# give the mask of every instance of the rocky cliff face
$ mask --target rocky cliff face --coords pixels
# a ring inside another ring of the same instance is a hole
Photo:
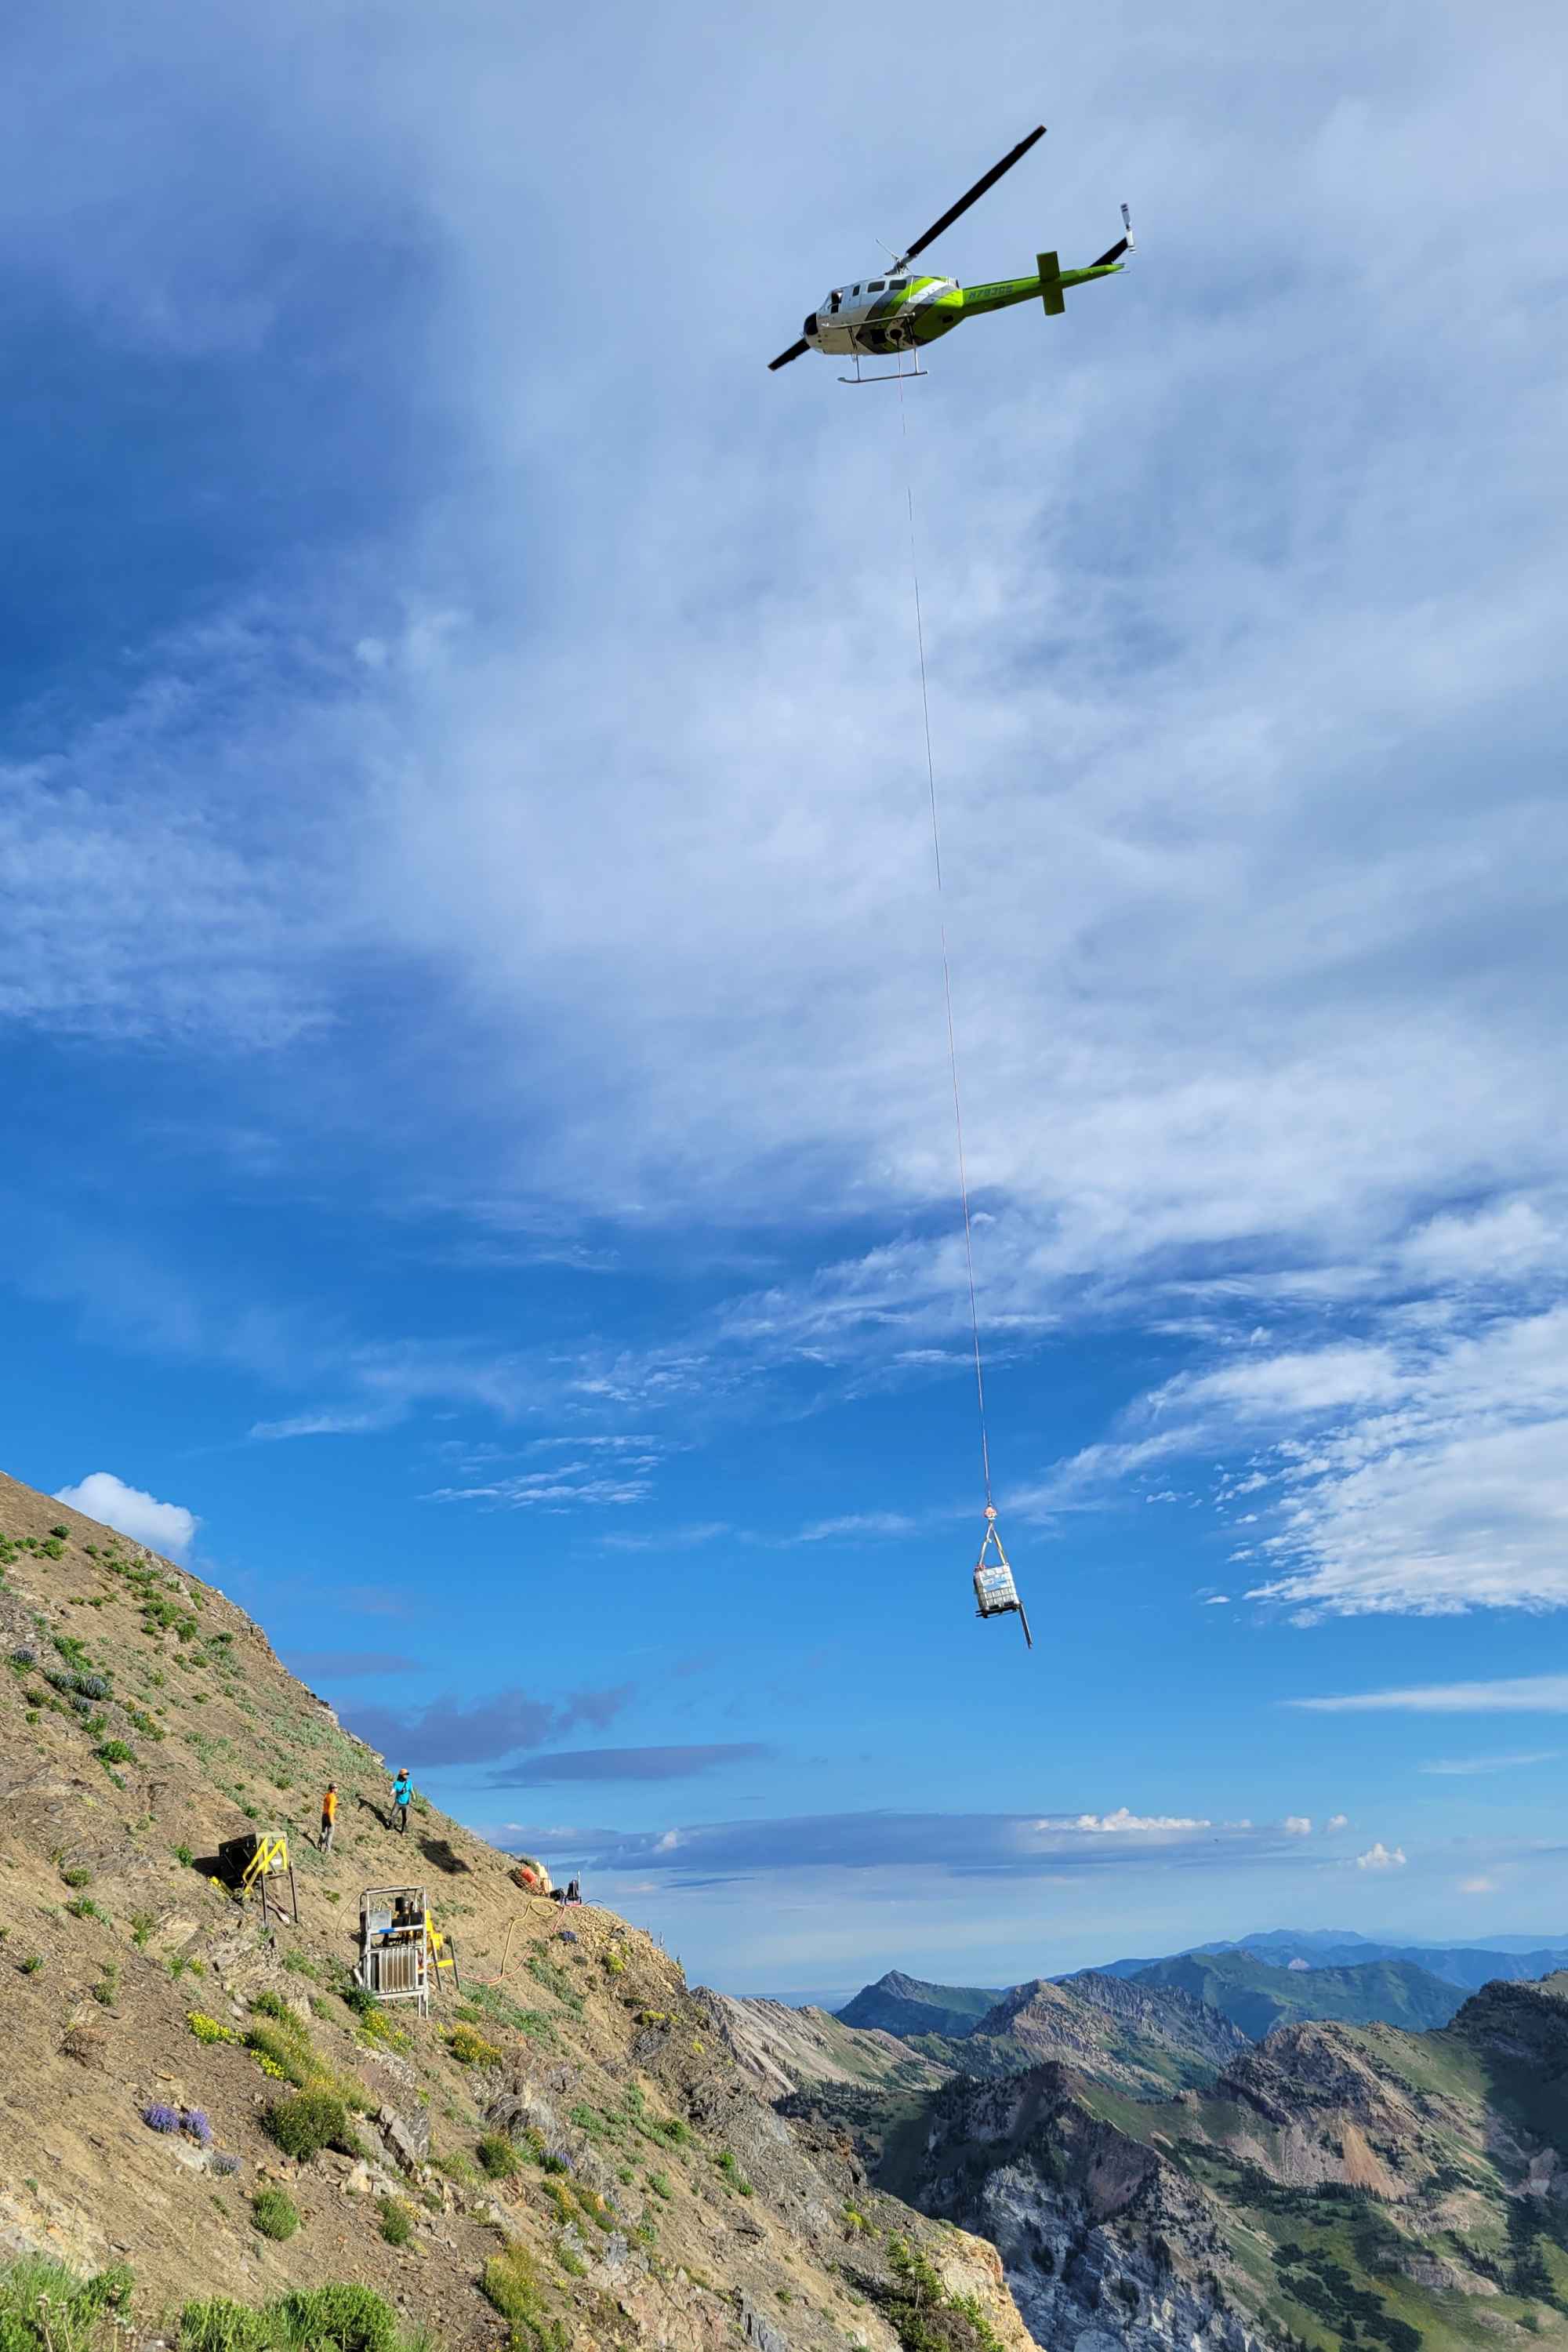
[[[784,2098],[811,2084],[871,2085],[890,2090],[920,2092],[938,2088],[952,2069],[921,2056],[896,2037],[880,2030],[848,2027],[830,2013],[816,2008],[795,2009],[773,2000],[733,1998],[702,1988],[698,1996],[706,2007],[715,2033],[735,2063],[771,2098]]]
[[[1238,2055],[1206,2094],[1187,2089],[1165,2103],[1134,2099],[1057,2064],[989,2082],[954,2077],[886,2139],[878,2176],[910,2200],[992,2240],[1017,2305],[1038,2345],[1083,2351],[1273,2352],[1292,2343],[1380,2347],[1389,2352],[1514,2341],[1568,2347],[1568,1979],[1538,1987],[1491,1986],[1468,2004],[1451,2029],[1424,2034],[1317,2023],[1284,2029]]]
[[[1268,2352],[1268,2338],[1231,2305],[1226,2284],[1235,2268],[1215,2207],[1198,2187],[1159,2150],[1140,2144],[1087,2109],[1069,2072],[1047,2065],[999,2083],[952,2084],[931,2104],[926,2144],[917,2162],[921,2204],[992,2240],[1018,2307],[1037,2344],[1078,2351],[1173,2352],[1176,2346],[1211,2352]]]

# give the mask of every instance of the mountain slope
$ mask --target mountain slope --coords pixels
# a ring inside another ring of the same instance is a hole
[[[895,2036],[877,2029],[855,2028],[829,2012],[809,2007],[798,2009],[769,1999],[737,1999],[700,1987],[696,1997],[707,2005],[715,2032],[738,2067],[752,2077],[770,2098],[784,2097],[808,2085],[829,2084],[866,2086],[894,2092],[924,2092],[939,2086],[952,2068],[921,2054]]]
[[[1090,1973],[1059,1983],[1040,1979],[1015,1988],[984,2014],[972,2034],[955,2042],[923,2036],[910,2045],[928,2056],[944,2058],[959,2072],[993,2076],[1043,2063],[1061,2063],[1142,2096],[1164,2096],[1176,2088],[1209,2084],[1247,2045],[1247,2037],[1218,2012],[1183,1990],[1131,1983]]]
[[[1447,2028],[1425,2033],[1313,2021],[1287,2026],[1243,2053],[1205,2096],[1187,2092],[1164,2104],[1133,2101],[1058,2065],[985,2084],[955,2076],[886,2143],[877,2177],[907,2199],[991,2238],[1037,2344],[1170,2352],[1197,2344],[1231,2352],[1272,2352],[1294,2341],[1327,2352],[1361,2345],[1394,2352],[1471,2352],[1478,2344],[1568,2345],[1568,1976],[1537,1986],[1494,1983],[1466,2004]]]
[[[1004,2352],[1027,2348],[991,2248],[931,2224],[874,2189],[843,2139],[793,2134],[716,2042],[710,2012],[651,1940],[601,1908],[563,1911],[510,1884],[511,1860],[419,1801],[405,1839],[384,1822],[385,1769],[280,1666],[260,1630],[211,1587],[46,1497],[0,1476],[0,2258],[42,2251],[89,2271],[129,2260],[144,2325],[198,2294],[260,2301],[331,2279],[370,2286],[453,2352],[509,2340],[521,2351],[626,2352],[641,2343],[705,2352],[746,2336],[758,2352],[895,2352],[909,2331],[910,2263],[973,2306]],[[455,1937],[465,1977],[422,2023],[405,2008],[362,2012],[344,1998],[361,1887],[424,1881],[437,1924]],[[250,1827],[287,1832],[299,1888],[300,1924],[274,1927],[213,1882],[200,1859]],[[295,2082],[340,2146],[289,2156],[277,2142]],[[250,2200],[261,2186],[283,2191],[301,2218],[292,2235],[262,2235]],[[330,1776],[341,1793],[337,1851],[323,1858],[311,1843],[320,1790]],[[979,2325],[945,2299],[954,2352],[986,2352]],[[383,2234],[383,2212],[395,2214],[405,2244]]]
[[[894,1970],[862,1990],[837,2013],[841,2021],[853,2027],[876,2029],[902,2037],[931,2033],[957,2038],[970,2032],[999,1997],[998,1990],[927,1983]]]
[[[1373,1961],[1354,1966],[1299,1970],[1273,1966],[1241,1949],[1183,1956],[1145,1968],[1125,1981],[1145,1988],[1177,1989],[1215,2009],[1246,2033],[1258,2040],[1284,2022],[1309,2018],[1333,2018],[1348,2023],[1385,2022],[1422,2031],[1445,2024],[1461,2004],[1461,1991],[1408,1962]]]

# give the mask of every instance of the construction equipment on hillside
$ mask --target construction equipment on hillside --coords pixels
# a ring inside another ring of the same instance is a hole
[[[285,1832],[261,1834],[252,1832],[220,1843],[218,1850],[219,1878],[242,1902],[253,1895],[259,1895],[264,1927],[270,1928],[274,1921],[299,1926],[297,1886]],[[288,1896],[287,1906],[284,1901],[285,1884]]]
[[[359,1952],[353,1974],[365,1991],[384,2001],[415,2001],[420,2018],[428,2017],[430,1992],[442,1992],[441,1971],[450,1971],[451,1990],[462,1990],[455,1945],[430,1921],[426,1887],[417,1886],[374,1887],[361,1891],[359,1919]]]

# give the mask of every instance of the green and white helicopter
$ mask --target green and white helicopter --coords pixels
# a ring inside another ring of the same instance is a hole
[[[969,319],[1039,297],[1048,316],[1063,313],[1065,289],[1118,272],[1133,247],[1127,205],[1121,206],[1124,234],[1118,243],[1087,268],[1063,271],[1055,252],[1037,254],[1035,275],[964,288],[949,277],[910,276],[908,266],[1001,178],[1046,134],[1044,125],[1037,127],[878,276],[834,289],[805,320],[801,338],[767,364],[775,372],[812,350],[853,357],[856,373],[839,380],[850,383],[900,380],[906,373],[921,374],[920,350]],[[895,373],[867,377],[860,373],[862,357],[897,358]],[[913,356],[912,369],[903,366],[906,353]]]

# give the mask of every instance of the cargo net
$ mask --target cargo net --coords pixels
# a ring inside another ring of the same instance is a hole
[[[973,1576],[978,1614],[982,1619],[1010,1612],[1018,1614],[1027,1646],[1032,1649],[1032,1638],[1027,1620],[996,1525],[996,1509],[988,1504],[985,1514],[985,1530]]]

